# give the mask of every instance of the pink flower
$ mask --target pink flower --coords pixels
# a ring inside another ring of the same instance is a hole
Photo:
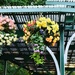
[[[13,27],[9,27],[10,30],[14,28]]]
[[[8,19],[8,16],[5,16],[6,19]]]
[[[12,26],[14,24],[11,22],[9,22],[9,26]]]
[[[0,16],[0,24],[3,20],[3,17]]]
[[[10,19],[10,24],[12,21],[12,23],[16,22],[14,20]]]
[[[41,51],[40,54],[43,54],[43,51]]]
[[[3,21],[2,24],[6,24],[6,21]]]
[[[6,19],[6,22],[10,22],[10,20],[8,19]]]
[[[28,23],[28,26],[32,26],[32,24]]]

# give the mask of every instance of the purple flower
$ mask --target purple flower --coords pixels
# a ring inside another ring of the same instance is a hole
[[[34,46],[38,46],[38,44],[34,44]]]
[[[35,53],[39,53],[41,51],[37,50],[34,50]]]
[[[40,29],[40,33],[43,34],[43,29]]]
[[[43,54],[43,51],[41,51],[40,54]]]

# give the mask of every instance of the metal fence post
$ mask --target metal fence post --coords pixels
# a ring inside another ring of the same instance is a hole
[[[62,25],[60,28],[60,69],[61,75],[65,75],[65,71],[64,58],[64,27]]]

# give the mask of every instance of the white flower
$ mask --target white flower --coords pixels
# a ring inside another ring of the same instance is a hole
[[[7,36],[9,36],[8,32],[6,35]]]
[[[5,43],[5,40],[1,40],[2,43]]]
[[[7,40],[6,40],[7,43],[11,41]]]
[[[11,41],[14,39],[12,37],[8,37],[10,42]]]
[[[4,34],[0,35],[0,37],[2,37],[3,39],[4,35],[2,35]]]
[[[0,42],[0,46],[1,45],[4,43]]]
[[[15,41],[19,38],[14,38],[13,41]]]
[[[12,41],[12,38],[9,38],[9,41]]]
[[[14,37],[17,37],[17,35],[14,35]]]
[[[8,42],[7,45],[10,45],[11,43],[12,42]]]
[[[4,39],[8,40],[7,39],[9,38],[5,36]]]
[[[7,45],[10,45],[11,43],[11,41],[7,40],[6,41]]]
[[[0,41],[2,38],[3,37],[0,37]]]
[[[13,39],[14,39],[14,36],[10,37]]]

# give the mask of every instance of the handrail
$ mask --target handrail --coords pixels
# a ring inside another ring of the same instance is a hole
[[[13,13],[17,12],[15,13],[28,12],[58,12],[71,13],[75,13],[75,8],[66,8],[58,7],[46,6],[48,7],[45,6],[44,8],[44,6],[40,8],[37,7],[33,8],[28,7],[30,8],[12,8],[14,9],[10,8],[6,9],[2,8],[4,9],[0,8],[0,13]]]
[[[53,59],[56,67],[57,73],[57,75],[61,75],[60,72],[59,66],[56,58],[51,49],[47,46],[46,49],[49,53]]]
[[[67,59],[69,47],[71,43],[75,37],[75,32],[70,38],[68,42],[67,43],[65,50],[64,56],[65,60],[64,58],[64,63],[67,64]]]

